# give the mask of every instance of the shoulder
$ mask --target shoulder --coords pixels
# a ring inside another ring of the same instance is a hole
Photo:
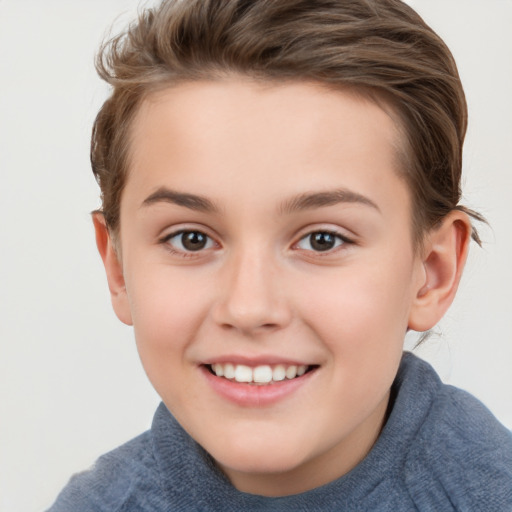
[[[432,400],[428,411],[408,451],[405,471],[407,483],[411,493],[417,503],[426,502],[435,503],[442,508],[442,504],[449,501],[453,509],[458,510],[501,511],[512,510],[512,434],[500,424],[488,409],[474,397],[466,392],[438,381],[437,385],[432,388]]]
[[[100,511],[119,512],[126,510],[151,510],[158,509],[151,504],[139,504],[135,501],[142,496],[152,496],[158,501],[160,483],[152,448],[152,433],[148,431],[110,452],[100,457],[93,466],[88,470],[73,476],[48,512],[67,512],[71,510],[78,512]],[[137,492],[144,488],[144,493]],[[147,493],[149,487],[153,492]]]

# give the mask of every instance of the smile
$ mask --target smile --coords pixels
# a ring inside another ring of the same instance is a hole
[[[266,362],[260,361],[251,363],[243,361],[235,362],[228,359],[224,361],[203,363],[199,367],[209,387],[219,396],[238,406],[256,408],[269,407],[300,392],[299,390],[315,380],[319,373],[320,365],[307,365],[289,362]]]
[[[260,365],[255,367],[251,367],[246,365],[230,363],[216,363],[207,366],[211,373],[222,378],[240,383],[246,383],[260,385],[264,385],[294,379],[303,375],[312,368],[305,365],[286,365],[282,364],[272,365]]]

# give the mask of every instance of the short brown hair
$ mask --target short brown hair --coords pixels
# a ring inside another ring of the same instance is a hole
[[[127,173],[131,121],[144,98],[153,91],[185,81],[220,79],[231,74],[244,74],[256,79],[285,81],[294,80],[314,81],[333,87],[347,87],[387,102],[399,117],[403,137],[402,172],[411,192],[413,204],[413,230],[416,241],[453,209],[461,209],[479,220],[484,220],[479,214],[459,205],[461,193],[462,148],[467,125],[467,108],[464,93],[453,57],[444,43],[414,10],[399,0],[163,0],[157,7],[145,9],[128,29],[103,45],[96,61],[99,75],[112,86],[112,91],[99,112],[94,124],[91,148],[92,169],[102,191],[102,208],[108,228],[114,233],[118,232],[120,200]],[[480,242],[475,230],[472,237]]]

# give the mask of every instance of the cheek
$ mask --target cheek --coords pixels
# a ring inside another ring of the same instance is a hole
[[[409,308],[408,291],[410,280],[407,272],[397,267],[391,276],[390,268],[383,272],[378,266],[374,268],[366,265],[359,267],[355,266],[345,269],[338,269],[335,275],[323,276],[309,292],[302,305],[305,321],[311,330],[332,355],[328,363],[333,372],[329,372],[331,389],[335,390],[332,396],[333,402],[328,410],[339,411],[336,421],[347,421],[342,417],[348,411],[354,411],[354,422],[366,417],[381,401],[389,389],[395,377],[401,358]]]
[[[179,379],[185,365],[188,347],[192,344],[203,321],[209,310],[207,294],[199,293],[192,280],[173,272],[151,272],[134,277],[127,285],[131,306],[135,337],[140,357],[147,375],[159,393],[170,379]]]
[[[127,288],[135,329],[146,342],[156,342],[160,341],[166,344],[173,344],[179,339],[182,343],[186,340],[177,335],[184,330],[189,332],[199,320],[202,311],[207,310],[204,289],[204,280],[192,278],[188,273],[179,272],[169,266],[162,265],[161,268],[155,268],[145,272],[131,273],[132,278],[127,283]],[[198,288],[202,283],[203,289]]]
[[[392,259],[389,265],[382,261],[371,264],[365,263],[335,270],[315,277],[304,296],[302,307],[306,320],[315,331],[320,332],[322,338],[332,351],[360,352],[363,347],[370,347],[374,350],[385,350],[386,346],[401,346],[406,332],[408,315],[411,302],[411,283],[412,277],[409,263]]]

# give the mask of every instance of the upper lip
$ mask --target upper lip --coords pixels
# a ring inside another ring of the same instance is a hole
[[[301,365],[310,366],[314,363],[299,360],[275,355],[264,355],[252,356],[231,354],[233,355],[225,355],[212,357],[208,358],[200,363],[205,365],[220,364],[226,364],[228,363],[244,365],[251,367],[255,367],[265,365],[271,365],[273,366],[281,364],[281,365],[290,366],[294,365],[299,366]]]

